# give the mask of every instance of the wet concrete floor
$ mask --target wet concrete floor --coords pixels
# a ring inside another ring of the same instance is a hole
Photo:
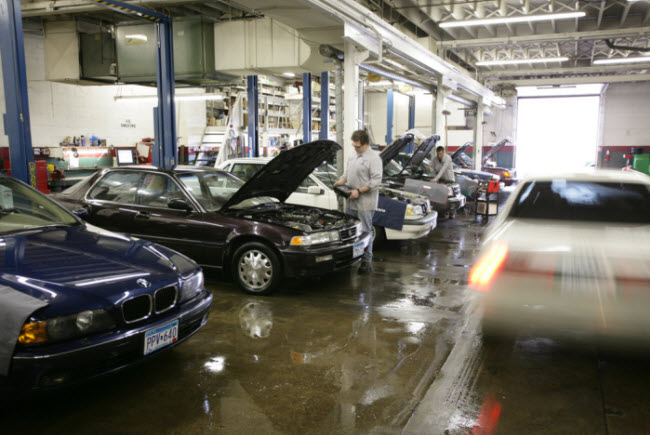
[[[594,349],[573,350],[549,339],[523,335],[510,345],[483,345],[477,325],[474,297],[466,287],[467,272],[475,256],[482,228],[472,217],[459,216],[456,220],[443,222],[427,237],[417,241],[389,242],[375,248],[374,273],[358,276],[356,268],[321,278],[286,283],[271,297],[246,296],[231,283],[210,274],[206,283],[215,296],[208,324],[189,341],[147,363],[90,383],[24,401],[0,402],[0,433],[162,433],[179,434],[226,433],[230,434],[441,433],[648,433],[650,420],[647,365],[644,359],[606,359]]]

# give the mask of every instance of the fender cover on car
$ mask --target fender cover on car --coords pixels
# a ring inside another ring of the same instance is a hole
[[[446,205],[448,201],[449,190],[447,186],[427,181],[418,180],[407,178],[405,184],[405,191],[408,192],[426,196],[433,202],[442,205]]]
[[[2,325],[0,325],[0,375],[4,376],[8,375],[15,346],[18,340],[22,327],[29,316],[39,309],[48,305],[48,302],[36,298],[4,285],[0,285],[0,319],[2,319]]]
[[[378,199],[378,205],[373,217],[373,225],[381,226],[382,227],[402,231],[407,207],[407,202],[385,197],[380,195]]]

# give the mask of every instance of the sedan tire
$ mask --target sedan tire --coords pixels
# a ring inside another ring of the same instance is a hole
[[[258,295],[271,293],[278,284],[281,278],[281,271],[280,262],[274,251],[264,244],[259,242],[249,242],[244,244],[236,250],[233,257],[232,270],[233,275],[237,283],[245,292]]]

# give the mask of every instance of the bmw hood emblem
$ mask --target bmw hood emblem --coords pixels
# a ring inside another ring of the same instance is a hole
[[[145,279],[141,278],[137,280],[137,284],[141,287],[145,288],[149,288],[151,285],[151,283]]]

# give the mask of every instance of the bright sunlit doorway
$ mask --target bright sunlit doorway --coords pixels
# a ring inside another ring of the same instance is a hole
[[[516,167],[519,178],[531,175],[562,171],[579,171],[594,163],[596,158],[599,123],[599,110],[601,85],[577,86],[567,89],[518,88],[518,104],[516,160]]]

